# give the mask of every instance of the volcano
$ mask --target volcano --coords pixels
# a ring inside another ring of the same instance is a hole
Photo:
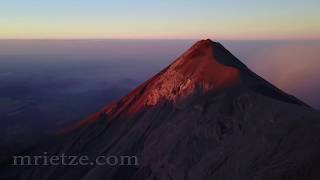
[[[262,95],[282,101],[299,105],[308,106],[298,99],[283,92],[257,75],[252,72],[243,64],[219,43],[206,39],[197,42],[170,65],[152,78],[141,85],[128,95],[117,102],[113,103],[105,108],[103,110],[80,122],[70,129],[76,128],[88,122],[98,120],[101,116],[110,117],[118,116],[115,114],[127,115],[134,114],[150,107],[159,105],[163,103],[179,104],[179,100],[185,99],[193,94],[204,94],[207,92],[213,92],[225,89],[229,87],[241,86],[242,85]]]
[[[39,179],[43,180],[60,179],[75,179],[88,180],[97,179],[120,180],[204,180],[208,179],[229,180],[297,179],[306,180],[320,178],[320,113],[293,96],[282,91],[254,73],[220,44],[207,39],[199,41],[163,70],[118,101],[110,104],[100,111],[70,127],[63,130],[61,134],[48,144],[42,145],[29,150],[25,154],[38,154],[42,152],[53,154],[86,155],[90,157],[105,156],[136,156],[139,162],[134,166],[101,166],[97,165],[79,166],[36,166],[20,168],[3,167],[4,172],[2,176],[6,178],[13,177],[20,179]]]

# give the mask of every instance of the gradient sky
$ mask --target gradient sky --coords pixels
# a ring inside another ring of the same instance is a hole
[[[98,38],[121,38],[174,39],[196,39],[209,37],[215,39],[320,39],[320,0],[280,0],[276,1],[266,0],[225,0],[221,1],[213,0],[135,0],[115,0],[111,1],[103,0],[0,0],[0,38]]]

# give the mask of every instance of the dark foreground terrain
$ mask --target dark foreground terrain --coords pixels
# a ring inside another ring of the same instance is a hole
[[[182,180],[186,179],[199,180],[209,179],[226,180],[230,179],[249,180],[275,179],[288,180],[307,180],[320,179],[320,113],[294,97],[287,94],[261,78],[251,71],[220,44],[209,40],[203,40],[198,42],[169,66],[124,97],[71,127],[65,129],[63,133],[46,144],[34,147],[20,155],[40,155],[47,151],[49,155],[59,154],[80,155],[86,155],[92,158],[99,156],[137,156],[139,164],[132,166],[101,166],[97,165],[77,166],[11,166],[11,158],[3,162],[1,168],[1,179],[23,179],[40,180],[63,179],[67,180],[74,179],[90,180],[95,179],[122,180]]]

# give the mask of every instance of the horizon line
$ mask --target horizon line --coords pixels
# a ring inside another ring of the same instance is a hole
[[[274,38],[268,39],[254,39],[250,38],[246,39],[245,38],[241,39],[234,38],[223,38],[219,39],[207,38],[0,38],[0,42],[2,40],[22,40],[20,41],[27,40],[37,40],[41,41],[50,40],[54,41],[54,40],[58,41],[65,40],[71,40],[69,41],[76,40],[86,40],[90,41],[91,40],[95,41],[104,40],[144,40],[148,41],[157,40],[175,40],[180,41],[178,40],[185,41],[185,40],[196,41],[206,39],[210,39],[214,41],[320,41],[320,39],[316,38],[316,39],[279,39],[272,39]]]

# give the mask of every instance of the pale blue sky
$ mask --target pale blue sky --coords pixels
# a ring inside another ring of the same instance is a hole
[[[291,0],[274,1],[234,0],[217,1],[213,0],[164,0],[160,1],[146,0],[135,1],[123,0],[112,1],[98,0],[0,0],[0,38],[191,38],[214,37],[222,39],[319,39],[320,35],[320,1],[312,0],[305,1]]]

